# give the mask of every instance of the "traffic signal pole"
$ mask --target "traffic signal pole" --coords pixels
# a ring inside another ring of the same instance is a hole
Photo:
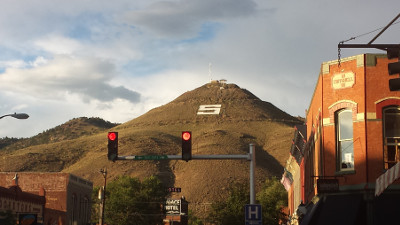
[[[254,183],[255,177],[255,162],[256,164],[255,157],[255,147],[253,143],[252,142],[249,146],[250,165],[250,204],[255,204],[255,181]]]
[[[372,44],[376,39],[400,17],[399,13],[388,25],[367,44],[345,44],[345,42],[355,39],[354,37],[344,41],[341,41],[338,45],[338,65],[340,68],[341,62],[341,48],[374,48],[386,51],[388,59],[396,58],[400,59],[400,44]],[[400,61],[388,63],[388,71],[389,75],[400,74]],[[400,78],[398,77],[393,79],[389,79],[389,91],[400,91]]]
[[[242,160],[244,159],[250,161],[250,204],[255,204],[255,149],[255,145],[251,143],[249,146],[249,153],[244,155],[192,155],[191,160]],[[136,156],[138,155],[122,156],[118,155],[115,160],[182,160],[182,155],[148,155]]]
[[[339,42],[338,47],[338,56],[339,66],[340,64],[340,49],[343,48],[374,48],[386,51],[397,50],[397,54],[400,48],[400,44],[371,44],[384,32],[399,18],[400,18],[400,13],[388,24],[367,44],[345,44],[345,42],[356,39],[355,38],[355,37],[350,38],[350,39]]]
[[[181,160],[183,156],[179,155],[144,155],[140,156],[134,155],[130,155],[132,156],[119,156],[115,159],[118,160]],[[192,160],[212,160],[212,159],[216,160],[229,159],[244,159],[251,160],[249,154],[245,155],[192,155]]]

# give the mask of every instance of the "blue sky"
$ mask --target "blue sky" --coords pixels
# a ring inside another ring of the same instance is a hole
[[[112,122],[126,122],[139,116],[151,109],[167,103],[187,91],[192,90],[209,82],[209,65],[212,64],[211,79],[224,79],[250,91],[263,100],[270,102],[293,116],[304,116],[314,89],[322,62],[337,59],[337,44],[341,41],[385,26],[398,14],[400,3],[396,0],[386,0],[385,3],[369,0],[349,0],[326,1],[305,0],[301,1],[285,0],[134,0],[109,1],[105,0],[23,0],[19,1],[3,0],[0,4],[0,115],[23,111],[31,116],[28,120],[19,120],[9,117],[1,119],[0,137],[30,137],[79,116],[99,117]],[[400,24],[396,24],[387,30],[375,43],[399,43]],[[373,49],[342,49],[342,57],[371,52],[380,52]],[[351,43],[367,43],[375,36],[377,32],[354,39]]]

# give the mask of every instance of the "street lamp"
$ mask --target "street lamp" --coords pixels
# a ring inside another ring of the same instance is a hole
[[[106,189],[106,184],[107,174],[107,170],[105,167],[104,169],[100,169],[100,171],[98,172],[102,173],[102,174],[104,178],[104,185],[101,191],[103,193],[98,196],[101,197],[100,208],[100,212],[99,225],[103,225],[104,223],[104,217],[105,201],[106,193],[105,195]]]
[[[9,114],[1,116],[0,115],[0,119],[5,118],[3,117],[9,116],[13,117],[17,119],[26,119],[30,116],[28,114],[24,113],[16,113],[12,114]]]

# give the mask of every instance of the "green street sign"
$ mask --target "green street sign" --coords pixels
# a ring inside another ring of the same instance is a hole
[[[163,160],[168,159],[168,156],[166,155],[145,155],[143,156],[135,156],[135,160]]]

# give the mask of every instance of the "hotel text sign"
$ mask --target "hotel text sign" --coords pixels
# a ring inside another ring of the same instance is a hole
[[[353,72],[345,72],[347,73],[343,73],[335,74],[332,78],[332,85],[333,89],[337,89],[350,88],[355,84],[355,76]]]
[[[181,200],[173,199],[167,199],[165,207],[166,214],[178,214],[178,216],[181,212]]]

